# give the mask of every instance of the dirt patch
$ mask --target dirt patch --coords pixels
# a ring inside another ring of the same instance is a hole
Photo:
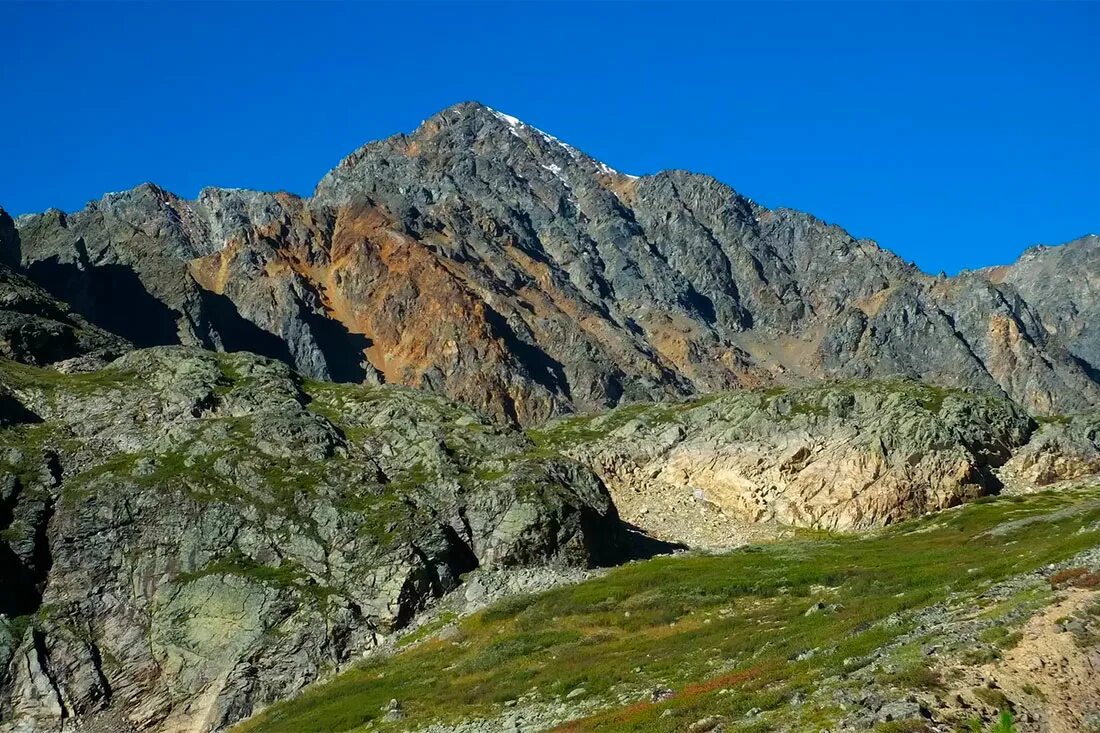
[[[996,702],[1002,699],[1016,711],[1017,727],[1020,732],[1075,733],[1095,730],[1100,718],[1100,644],[1089,642],[1081,633],[1074,633],[1074,620],[1086,619],[1100,601],[1100,589],[1067,589],[1060,600],[1033,617],[1022,627],[1019,643],[1003,652],[1001,660],[976,667],[953,670],[957,687],[950,696],[968,707],[983,709],[1000,707]]]
[[[748,522],[727,514],[716,504],[707,499],[704,492],[687,487],[670,485],[662,482],[645,482],[624,486],[609,485],[609,490],[622,519],[628,523],[641,529],[651,536],[665,541],[681,543],[693,549],[720,550],[775,540],[791,533],[789,529],[773,524]]]

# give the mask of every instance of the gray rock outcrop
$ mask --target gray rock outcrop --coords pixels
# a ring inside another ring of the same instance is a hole
[[[1100,413],[1088,413],[1070,416],[1061,416],[1045,421],[1029,442],[1017,451],[998,473],[1008,488],[1018,492],[1028,492],[1038,490],[1065,481],[1070,481],[1100,473]]]
[[[1008,399],[911,383],[870,381],[798,388],[745,391],[702,398],[696,402],[620,408],[600,416],[562,419],[532,433],[538,443],[561,450],[592,467],[608,486],[624,519],[666,540],[698,544],[698,533],[708,511],[716,511],[742,523],[763,523],[845,531],[880,527],[999,491],[1002,484],[993,471],[1029,440],[1036,424]],[[711,535],[710,545],[738,545],[737,527],[731,525],[730,536]]]
[[[133,351],[100,371],[66,375],[1,361],[2,408],[9,423],[0,433],[0,670],[0,731],[37,732],[109,714],[142,731],[215,731],[368,652],[475,569],[587,566],[621,560],[623,534],[604,486],[588,469],[565,457],[534,452],[526,437],[435,396],[397,387],[363,387],[304,382],[284,364],[246,354],[224,355],[179,346]]]
[[[1040,317],[1046,329],[1064,343],[1073,355],[1095,373],[1100,367],[1100,321],[1095,315],[1100,304],[1100,236],[1092,234],[1059,246],[1038,246],[1028,250],[1011,266],[990,268],[981,272],[993,282],[1011,286],[1023,297]]]

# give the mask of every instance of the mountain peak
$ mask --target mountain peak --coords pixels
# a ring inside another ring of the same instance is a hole
[[[1009,310],[988,279],[964,278],[932,283],[893,255],[807,214],[757,206],[708,175],[670,170],[635,181],[510,114],[477,102],[464,102],[439,111],[414,130],[362,146],[322,178],[312,198],[205,188],[194,201],[183,201],[147,184],[68,217],[47,216],[16,224],[22,259],[55,279],[45,284],[68,293],[75,286],[38,262],[109,263],[71,276],[91,280],[78,307],[113,324],[159,301],[157,320],[131,340],[143,343],[205,343],[232,350],[246,348],[288,361],[313,378],[370,379],[431,389],[515,422],[530,424],[570,410],[590,411],[620,401],[674,396],[798,377],[840,378],[900,374],[1006,393],[1035,411],[1079,411],[1100,402],[1100,387],[1089,375],[1100,359],[1092,331],[1067,332],[1066,342],[1088,361],[1085,368],[1041,329],[1037,312]],[[97,294],[122,292],[116,277],[138,295],[106,315]],[[1053,262],[1011,282],[1053,282]],[[994,333],[1001,339],[980,354],[968,347]],[[1064,271],[1090,271],[1092,260],[1080,255]],[[1028,305],[1058,303],[1037,288]],[[133,274],[116,275],[113,263],[135,263]],[[1074,302],[1093,303],[1088,292]]]
[[[480,102],[474,101],[464,101],[449,106],[424,119],[411,134],[412,137],[428,134],[433,135],[442,130],[466,129],[471,130],[481,129],[487,125],[501,129],[523,125],[519,119],[502,113]]]
[[[536,136],[545,142],[556,144],[575,154],[579,151],[550,134],[514,116],[479,102],[468,101],[455,104],[442,110],[424,121],[413,134],[414,136],[424,131],[434,134],[441,130],[456,128],[464,128],[478,131],[487,127],[496,132],[509,132],[517,137]]]
[[[365,144],[345,158],[320,181],[314,192],[314,198],[325,203],[343,203],[362,195],[373,197],[392,184],[395,175],[423,185],[429,175],[466,178],[473,168],[492,165],[494,186],[514,178],[526,186],[538,181],[551,184],[560,194],[566,195],[584,180],[589,185],[603,185],[610,179],[626,182],[637,178],[618,171],[548,133],[513,116],[478,102],[468,101],[450,106],[426,119],[412,132]],[[512,172],[505,176],[498,166],[504,166]],[[412,168],[401,175],[397,173],[398,168]]]
[[[466,119],[479,119],[484,120],[492,118],[511,125],[520,125],[525,124],[520,120],[510,115],[505,114],[496,109],[478,101],[464,101],[449,106],[441,110],[423,122],[436,121],[453,123]]]

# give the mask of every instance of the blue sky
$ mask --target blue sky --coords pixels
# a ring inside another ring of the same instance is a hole
[[[1033,243],[1058,243],[1100,228],[1100,3],[1083,3],[632,4],[628,2],[451,4],[0,4],[0,205],[15,214],[54,206],[71,211],[104,193],[150,180],[188,197],[206,184],[308,193],[325,171],[362,142],[414,128],[421,119],[457,101],[475,99],[523,119],[623,171],[638,174],[677,167],[711,174],[764,205],[800,208],[888,247],[933,273],[1009,261]]]

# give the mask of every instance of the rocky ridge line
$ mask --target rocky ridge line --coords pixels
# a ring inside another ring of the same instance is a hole
[[[285,361],[307,376],[340,381],[399,384],[432,390],[512,422],[530,425],[559,414],[741,387],[831,378],[903,377],[1007,395],[1036,414],[1076,412],[1100,403],[1095,347],[1097,238],[1030,256],[1006,272],[928,277],[876,245],[800,212],[763,208],[710,177],[674,170],[635,178],[618,172],[539,130],[474,102],[440,111],[412,132],[364,145],[324,176],[311,197],[209,188],[189,202],[150,184],[95,200],[79,212],[0,217],[0,256],[93,323],[143,346],[178,343],[228,351],[247,350]],[[1073,273],[1073,296],[1068,300],[1042,285],[1052,268]],[[1037,263],[1073,254],[1073,270]]]

